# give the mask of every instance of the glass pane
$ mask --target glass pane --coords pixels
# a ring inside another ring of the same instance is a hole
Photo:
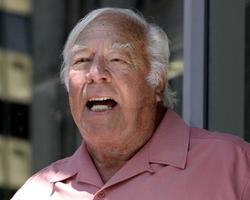
[[[177,101],[175,106],[175,110],[181,115],[182,111],[182,88],[183,66],[183,8],[183,0],[176,0],[158,1],[154,1],[146,0],[143,7],[142,12],[149,21],[152,21],[164,29],[168,36],[170,41],[170,49],[171,53],[170,62],[170,66],[168,76],[169,82],[172,90],[176,92],[176,97]]]

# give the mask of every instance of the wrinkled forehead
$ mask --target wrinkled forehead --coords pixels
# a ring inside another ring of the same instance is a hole
[[[79,35],[77,39],[78,40],[83,37],[87,35],[91,35],[93,32],[101,34],[105,33],[106,34],[114,35],[118,37],[122,37],[131,42],[144,44],[146,41],[145,33],[146,31],[144,26],[137,21],[131,17],[121,13],[111,13],[107,12],[97,17],[86,26]]]

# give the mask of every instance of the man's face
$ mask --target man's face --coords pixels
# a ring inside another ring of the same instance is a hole
[[[144,38],[140,38],[138,28],[134,27],[133,23],[122,24],[119,22],[125,19],[106,17],[93,22],[80,34],[72,50],[73,51],[69,75],[69,95],[71,108],[73,117],[86,143],[92,146],[98,145],[103,146],[111,145],[115,149],[124,145],[124,152],[133,143],[138,146],[143,144],[152,134],[155,124],[156,106],[159,99],[155,91],[146,80],[150,69],[145,48]]]

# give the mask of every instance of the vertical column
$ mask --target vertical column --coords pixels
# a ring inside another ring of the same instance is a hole
[[[234,133],[240,136],[244,137],[244,111],[245,113],[244,104],[244,67],[245,37],[245,1],[241,0],[237,1],[233,0],[223,0],[219,1],[215,0],[210,0],[210,38],[209,47],[210,47],[209,56],[209,102],[208,129]]]
[[[62,148],[60,127],[62,115],[59,105],[67,99],[60,98],[58,91],[62,87],[59,80],[60,60],[61,51],[63,47],[65,22],[66,16],[64,16],[65,9],[65,5],[64,1],[58,0],[33,0],[33,16],[32,20],[33,26],[33,56],[34,60],[33,91],[33,99],[31,112],[32,116],[31,121],[31,136],[33,157],[32,162],[32,166],[34,173],[54,161],[62,157],[61,148]]]
[[[183,117],[186,122],[192,126],[201,127],[206,127],[206,22],[206,5],[205,0],[185,0],[184,7],[184,67],[183,90]]]
[[[245,62],[246,60],[245,67],[245,139],[247,139],[249,143],[250,141],[250,100],[250,25],[249,27],[250,19],[250,0],[247,0],[246,3],[246,14],[245,31],[246,35],[245,46],[246,44],[245,51]]]

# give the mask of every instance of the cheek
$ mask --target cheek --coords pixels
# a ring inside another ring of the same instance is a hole
[[[72,112],[75,114],[81,105],[80,100],[81,102],[82,91],[82,87],[83,89],[85,80],[81,74],[81,73],[74,71],[70,71],[69,76],[69,100]]]
[[[139,78],[134,80],[132,79],[126,83],[123,82],[123,90],[124,96],[129,104],[131,105],[131,104],[135,106],[136,107],[146,105],[153,104],[155,100],[155,94],[154,89],[150,86],[146,80],[144,80],[140,77],[137,77]]]
[[[135,83],[133,87],[135,87],[136,91],[137,98],[141,100],[144,104],[153,103],[155,100],[155,90],[149,83],[146,79],[146,77],[143,73],[140,78],[139,76],[138,79]],[[142,76],[144,78],[141,78]]]
[[[79,89],[84,85],[85,81],[86,81],[84,77],[85,77],[84,74],[80,71],[70,71],[69,74],[69,87],[70,93],[74,93],[75,91]]]

